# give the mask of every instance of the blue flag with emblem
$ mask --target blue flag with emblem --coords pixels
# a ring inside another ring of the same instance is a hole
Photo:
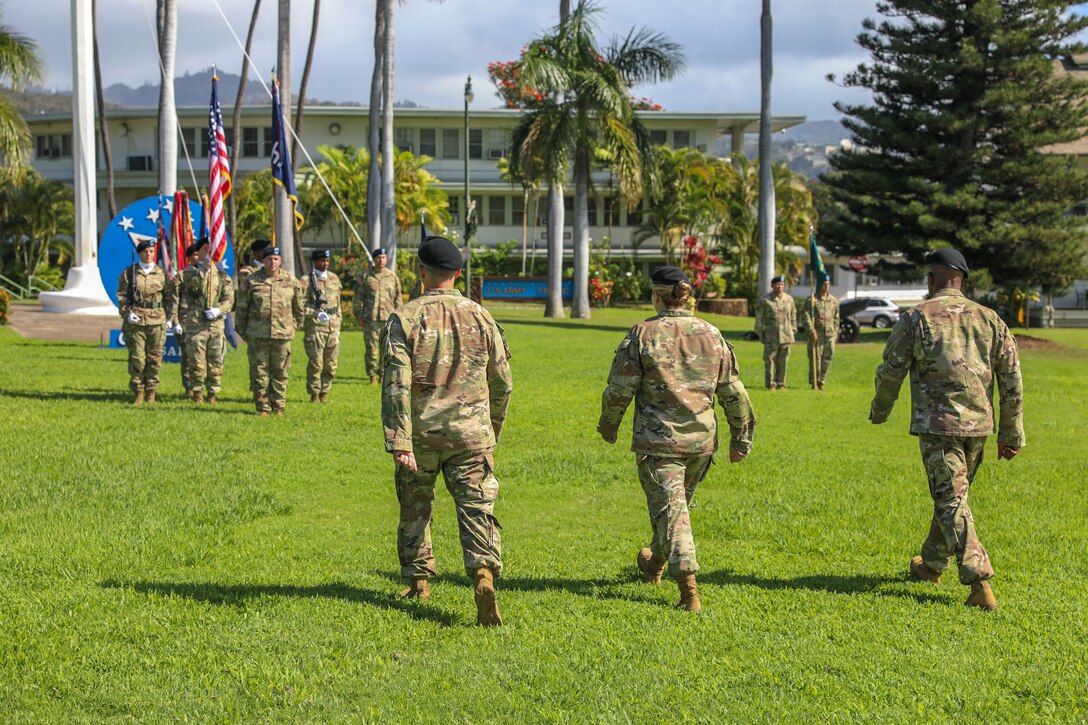
[[[278,79],[273,79],[272,98],[272,124],[273,144],[271,152],[271,162],[272,176],[275,183],[284,189],[292,205],[296,229],[300,229],[305,218],[299,209],[297,193],[295,184],[280,99]]]
[[[809,264],[811,272],[815,276],[816,280],[814,291],[821,289],[824,283],[829,277],[818,248],[814,232],[814,228],[810,226],[810,257]]]

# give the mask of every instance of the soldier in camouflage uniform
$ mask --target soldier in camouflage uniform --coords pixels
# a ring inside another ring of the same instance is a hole
[[[263,256],[263,269],[250,275],[246,280],[236,306],[237,327],[250,349],[250,374],[255,406],[259,415],[266,416],[270,411],[280,416],[284,415],[292,341],[303,314],[301,286],[295,276],[280,268],[282,259],[278,247],[269,247]]]
[[[178,309],[179,325],[187,337],[189,375],[189,395],[197,405],[203,405],[205,387],[209,404],[215,405],[220,391],[226,350],[225,316],[233,307],[235,299],[233,283],[230,277],[216,266],[209,256],[210,247],[208,237],[202,237],[190,247],[198,254],[198,261],[185,267],[180,274]]]
[[[139,261],[125,269],[118,278],[117,295],[120,313],[123,321],[122,330],[128,352],[130,387],[134,393],[134,406],[155,402],[165,341],[167,316],[164,304],[167,282],[164,272],[154,261],[154,242],[146,239],[137,245]]]
[[[254,273],[263,269],[263,258],[265,251],[272,243],[266,239],[257,239],[250,246],[250,261],[237,270],[236,299],[240,300],[244,291],[248,277]],[[256,350],[254,346],[247,345],[247,355],[251,375],[250,390],[255,396],[257,391],[252,372],[256,367],[257,363],[255,357]]]
[[[167,321],[167,330],[173,329],[175,338],[179,346],[180,358],[180,369],[184,391],[187,397],[191,397],[189,373],[189,351],[185,329],[181,324],[178,317],[178,312],[181,290],[181,275],[179,271],[169,282],[165,299]],[[198,259],[194,243],[189,245],[185,251],[187,265],[196,264]]]
[[[312,402],[326,403],[337,368],[340,343],[341,315],[340,303],[341,295],[341,283],[337,274],[329,272],[330,250],[319,250],[312,253],[313,270],[303,283],[305,316],[304,321],[304,340],[308,359],[307,372],[307,386]]]
[[[772,278],[772,292],[758,302],[756,312],[755,332],[764,345],[765,387],[771,390],[786,388],[787,364],[796,328],[796,309],[793,297],[785,293],[785,278],[780,275]]]
[[[373,266],[363,271],[356,280],[354,288],[353,311],[360,325],[364,329],[366,352],[366,371],[370,378],[371,385],[377,383],[379,370],[378,359],[380,347],[379,340],[382,331],[391,314],[401,303],[401,290],[398,275],[386,267],[387,257],[385,248],[378,248],[372,254]]]
[[[994,574],[988,555],[978,538],[967,498],[976,472],[982,460],[986,437],[994,432],[993,389],[996,382],[1000,400],[997,446],[999,459],[1011,460],[1025,443],[1023,427],[1023,388],[1016,341],[995,312],[966,298],[959,288],[970,271],[961,253],[953,249],[941,249],[927,255],[927,280],[931,297],[900,318],[887,341],[883,363],[877,370],[870,419],[875,425],[887,421],[905,376],[910,373],[912,406],[910,433],[919,437],[921,453],[934,506],[930,529],[919,556],[913,557],[908,568],[915,578],[936,583],[955,556],[961,583],[972,586],[965,604],[989,610],[998,608],[988,581]]]
[[[686,275],[677,267],[659,267],[652,275],[654,305],[659,314],[634,326],[617,349],[603,396],[598,431],[606,442],[615,444],[620,423],[632,398],[636,404],[631,450],[635,453],[639,478],[646,496],[652,532],[652,545],[639,551],[636,561],[645,582],[659,583],[665,566],[678,584],[681,596],[679,607],[694,612],[701,611],[696,582],[697,563],[689,510],[696,488],[708,471],[718,444],[714,400],[716,394],[730,425],[730,462],[742,461],[750,451],[756,420],[747,392],[742,383],[733,350],[714,326],[698,318],[684,306],[692,291]]]
[[[807,345],[809,372],[809,383],[818,389],[823,390],[833,358],[840,325],[840,310],[838,300],[830,294],[830,280],[824,279],[815,298],[810,297],[803,303],[801,316],[803,325],[807,331],[808,341]],[[818,369],[813,369],[814,359]]]
[[[502,330],[483,307],[462,297],[453,287],[462,265],[459,249],[449,240],[431,235],[421,243],[418,254],[425,293],[393,312],[381,338],[383,382],[382,413],[386,449],[396,461],[395,483],[400,507],[398,551],[402,574],[411,584],[400,596],[429,598],[428,578],[436,574],[430,529],[437,477],[440,471],[455,503],[465,568],[474,580],[478,625],[498,626],[503,623],[496,603],[494,581],[502,571],[500,526],[493,512],[499,488],[492,451],[500,436],[512,390],[509,353]]]

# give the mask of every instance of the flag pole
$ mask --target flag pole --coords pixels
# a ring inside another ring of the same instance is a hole
[[[818,342],[818,336],[815,329],[816,325],[815,290],[815,272],[810,260],[810,311],[811,329],[809,329],[809,336],[811,355],[811,368],[813,372],[811,382],[812,389],[817,389],[817,382],[819,377],[817,344]],[[810,225],[810,243],[815,247],[814,227]]]

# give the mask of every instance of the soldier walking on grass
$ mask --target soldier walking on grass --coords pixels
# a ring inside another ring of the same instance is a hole
[[[232,309],[235,301],[234,288],[230,276],[216,266],[209,256],[210,249],[208,237],[202,237],[188,248],[197,254],[197,263],[187,265],[179,274],[177,318],[179,322],[175,329],[181,328],[187,340],[188,395],[198,406],[203,404],[206,387],[208,404],[216,405],[221,386],[226,350],[225,317]]]
[[[508,348],[502,330],[483,307],[463,297],[453,286],[463,264],[459,249],[445,237],[429,236],[418,249],[419,271],[424,289],[423,295],[392,312],[381,338],[382,414],[386,450],[394,456],[396,489],[399,503],[398,552],[402,575],[410,584],[400,595],[407,598],[429,598],[429,578],[437,574],[430,536],[436,478],[440,471],[455,504],[465,569],[473,579],[478,625],[499,626],[502,622],[495,596],[495,580],[502,571],[500,527],[494,513],[499,487],[492,454],[503,426],[512,390]]]
[[[756,309],[755,332],[764,345],[765,387],[770,390],[782,389],[786,388],[787,364],[796,328],[796,307],[792,296],[785,293],[785,276],[779,275],[772,278],[772,292],[760,300]]]
[[[652,545],[639,551],[636,560],[644,581],[658,584],[667,564],[669,575],[677,581],[681,597],[678,607],[693,612],[701,611],[696,581],[697,563],[689,510],[697,485],[706,477],[717,447],[717,425],[714,409],[715,395],[723,408],[730,427],[730,463],[741,462],[750,452],[756,419],[746,390],[741,381],[733,350],[714,326],[698,318],[685,306],[692,290],[686,274],[677,267],[659,267],[651,276],[654,306],[658,314],[634,326],[617,348],[602,401],[598,431],[606,442],[615,444],[620,423],[632,398],[636,404],[631,450],[635,453],[639,479],[646,496],[652,532]]]
[[[833,358],[840,325],[840,313],[838,300],[830,294],[830,281],[825,278],[814,298],[806,299],[802,307],[802,323],[807,331],[808,341],[807,347],[809,372],[809,384],[823,391]]]
[[[180,360],[179,366],[185,395],[191,398],[189,371],[189,347],[185,329],[180,320],[178,312],[180,300],[182,279],[180,271],[169,281],[165,298],[167,325],[168,330],[173,329],[175,338],[179,346]],[[197,264],[197,254],[194,243],[189,245],[185,251],[187,265]]]
[[[296,277],[279,267],[282,260],[279,247],[269,247],[263,257],[263,269],[250,275],[246,280],[236,308],[237,327],[249,349],[251,387],[253,391],[255,408],[260,416],[267,416],[271,411],[280,417],[284,414],[289,371],[291,362],[291,345],[303,313],[301,288]]]
[[[304,281],[304,341],[308,359],[307,372],[307,385],[311,403],[326,403],[337,370],[340,341],[341,317],[340,301],[341,297],[341,283],[338,275],[329,272],[331,254],[328,249],[314,251],[311,255],[313,269]]]
[[[128,352],[128,364],[130,387],[134,394],[133,404],[155,403],[165,340],[167,316],[164,304],[167,282],[164,272],[154,261],[154,240],[143,240],[137,246],[138,261],[125,269],[118,278],[117,294],[120,314],[123,321],[122,330]]]
[[[357,278],[354,288],[353,311],[360,325],[364,330],[366,351],[365,356],[366,371],[372,385],[378,382],[379,366],[379,339],[385,325],[392,313],[401,303],[401,291],[399,279],[396,273],[386,267],[387,257],[385,248],[378,248],[372,254],[373,266],[363,271]]]
[[[988,581],[994,574],[987,552],[978,539],[968,501],[969,490],[982,459],[986,437],[995,432],[992,403],[995,381],[1000,399],[997,446],[999,459],[1011,460],[1025,443],[1023,424],[1023,389],[1016,340],[995,312],[966,298],[960,288],[970,272],[962,253],[950,248],[928,253],[926,279],[931,297],[898,320],[884,350],[884,362],[877,369],[870,419],[875,425],[887,421],[905,376],[910,373],[912,408],[910,434],[917,435],[934,505],[929,533],[921,548],[921,555],[912,557],[908,568],[915,578],[937,584],[954,556],[958,566],[960,582],[972,588],[965,604],[993,611],[998,605]]]

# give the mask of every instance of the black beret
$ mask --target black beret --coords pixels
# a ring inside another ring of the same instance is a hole
[[[199,248],[195,242],[187,246],[185,250],[185,257],[191,256],[197,253]]]
[[[373,256],[383,255],[387,255],[387,251],[385,247],[380,247],[373,250],[372,255]]]
[[[771,280],[771,284],[780,283],[785,283],[785,279],[784,275],[775,275]]]
[[[256,239],[250,246],[250,251],[255,254],[260,251],[268,247],[272,244],[270,240],[264,239]]]
[[[281,251],[280,247],[276,246],[271,246],[266,248],[264,254],[262,255],[262,259],[266,257],[273,256],[281,256]]]
[[[156,240],[144,239],[137,244],[136,249],[137,253],[144,251],[145,249],[152,248],[156,244]]]
[[[674,266],[662,266],[655,269],[651,275],[651,280],[654,284],[663,285],[676,285],[680,283],[689,283],[689,279],[682,269]]]
[[[464,263],[461,253],[453,242],[443,237],[437,236],[429,236],[421,243],[418,250],[418,258],[420,262],[428,267],[452,271],[461,269]]]
[[[954,269],[963,273],[966,278],[969,274],[969,268],[963,255],[958,251],[952,248],[945,248],[929,252],[925,258],[925,263],[927,267],[932,266],[944,266]]]
[[[205,236],[196,240],[192,246],[195,252],[199,250],[203,247],[209,244],[209,238]]]
[[[331,252],[327,248],[322,250],[316,250],[311,253],[311,261],[318,261],[322,259],[327,259],[331,258]]]

